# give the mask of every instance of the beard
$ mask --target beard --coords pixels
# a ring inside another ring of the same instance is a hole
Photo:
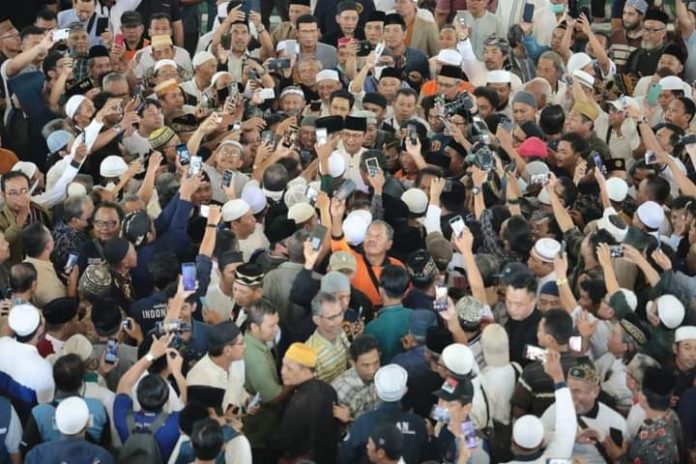
[[[629,32],[633,32],[637,30],[640,26],[640,23],[638,22],[631,24],[625,23],[624,21],[623,26],[624,30]]]
[[[654,49],[657,48],[655,45],[645,40],[642,40],[640,49],[641,48],[649,51]]]

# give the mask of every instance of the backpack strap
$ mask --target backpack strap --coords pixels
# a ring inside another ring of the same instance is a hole
[[[161,411],[156,417],[154,421],[149,424],[147,428],[152,436],[156,433],[158,429],[162,427],[170,415]],[[133,411],[129,411],[126,417],[127,426],[130,434],[139,433],[140,425],[135,423],[134,415]]]

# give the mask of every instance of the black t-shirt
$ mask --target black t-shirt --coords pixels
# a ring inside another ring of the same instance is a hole
[[[181,20],[181,11],[180,0],[142,0],[140,4],[136,9],[142,16],[146,31],[147,31],[149,24],[150,16],[157,13],[163,13],[168,14],[172,22]]]
[[[33,24],[35,20],[37,12],[44,8],[47,5],[55,5],[57,0],[28,0],[20,2],[13,2],[9,0],[0,1],[0,21],[8,17],[16,29],[20,31],[25,27]]]

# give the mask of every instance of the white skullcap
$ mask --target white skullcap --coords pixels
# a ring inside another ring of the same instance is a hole
[[[128,166],[125,162],[122,157],[115,155],[110,155],[103,159],[100,165],[100,175],[105,178],[115,178],[120,176],[128,170]]]
[[[534,246],[534,250],[537,257],[542,261],[548,263],[553,263],[555,258],[561,250],[561,246],[559,242],[554,239],[550,238],[541,238],[536,241]]]
[[[663,91],[664,90],[677,90],[684,91],[686,83],[682,79],[677,76],[668,76],[660,79],[659,83]]]
[[[532,415],[524,415],[515,422],[513,429],[513,442],[522,448],[528,450],[537,448],[542,444],[545,434],[543,425],[540,419]]]
[[[87,191],[84,185],[78,182],[72,182],[68,185],[67,192],[67,197],[70,198],[83,196],[87,195]]]
[[[402,193],[401,199],[407,206],[412,215],[420,216],[425,214],[428,206],[429,201],[427,196],[424,191],[418,188],[411,188]]]
[[[624,296],[627,304],[631,310],[631,311],[635,312],[636,308],[637,308],[638,302],[637,296],[632,290],[624,288],[620,288],[619,290]]]
[[[285,96],[290,95],[296,95],[305,98],[305,94],[299,87],[291,86],[287,87],[281,92],[280,97],[281,101]]]
[[[547,164],[541,161],[536,160],[530,162],[526,165],[526,169],[530,177],[535,175],[542,174],[547,174],[550,172],[549,168]]]
[[[372,216],[370,212],[366,210],[354,210],[346,216],[342,224],[342,229],[348,243],[353,246],[361,245],[364,240],[368,228],[372,220]]]
[[[79,107],[83,102],[87,98],[82,95],[73,95],[67,100],[65,107],[65,112],[68,117],[72,120]]]
[[[230,73],[225,71],[219,71],[214,74],[211,79],[211,87],[213,87],[216,83],[218,79],[224,75],[226,75],[230,77],[232,77]]]
[[[21,304],[13,307],[10,311],[8,318],[8,325],[17,336],[23,337],[32,334],[39,327],[41,320],[39,310],[31,304]]]
[[[328,173],[331,177],[336,178],[342,176],[345,172],[346,167],[344,158],[339,152],[335,151],[328,157],[328,167],[329,171]],[[326,174],[325,172],[321,174]]]
[[[592,59],[587,53],[582,52],[580,53],[576,53],[571,56],[567,64],[567,69],[568,73],[572,75],[576,70],[581,70],[588,65],[592,63]]]
[[[670,329],[674,329],[682,323],[685,315],[685,311],[683,303],[674,296],[669,294],[661,296],[654,301],[657,306],[657,313],[659,318],[666,327]]]
[[[288,184],[288,187],[285,192],[283,198],[284,202],[288,209],[299,203],[307,202],[306,192],[307,188],[306,185],[298,184],[292,186]]]
[[[507,84],[511,83],[511,75],[509,71],[501,70],[497,70],[493,71],[489,71],[487,75],[486,82],[488,84]]]
[[[609,199],[615,202],[622,202],[626,197],[628,193],[628,186],[626,182],[622,179],[615,177],[610,177],[606,182],[607,192]]]
[[[389,364],[380,368],[376,373],[374,379],[376,393],[381,400],[387,402],[395,402],[400,401],[406,392],[406,386],[408,378],[408,373],[404,368],[396,364]]]
[[[177,64],[174,60],[170,59],[163,59],[158,61],[157,61],[154,66],[154,71],[156,72],[160,69],[165,66],[172,66],[178,69],[178,65]]]
[[[579,69],[574,71],[573,71],[572,75],[575,80],[581,84],[589,88],[593,88],[595,81],[594,77],[588,73]]]
[[[223,205],[222,212],[223,222],[229,222],[237,220],[246,214],[251,211],[250,205],[245,201],[241,199],[233,199],[235,200],[230,200]]]
[[[294,220],[296,224],[300,224],[309,221],[315,214],[315,209],[310,204],[305,202],[301,202],[296,204],[289,208],[287,215],[288,219]]]
[[[256,215],[265,209],[267,205],[267,199],[260,188],[256,185],[252,183],[247,183],[242,190],[241,195],[241,199],[245,201],[250,207],[252,214]]]
[[[639,103],[634,97],[623,96],[621,99],[608,102],[612,105],[619,111],[625,111],[629,106],[633,106],[635,108],[641,108]]]
[[[284,51],[286,48],[287,40],[284,40],[277,43],[276,48],[276,52]],[[300,50],[299,43],[295,41],[295,53],[299,55]]]
[[[61,401],[56,408],[55,413],[55,420],[58,430],[64,435],[72,436],[81,432],[89,423],[90,415],[88,407],[84,399],[78,396],[72,396]]]
[[[640,221],[646,226],[652,229],[659,229],[662,225],[665,217],[663,208],[655,202],[651,201],[647,201],[638,207],[636,214],[637,214]]]
[[[675,343],[686,340],[696,340],[696,326],[683,326],[676,329],[675,334]]]
[[[437,56],[436,60],[441,63],[446,65],[457,66],[461,66],[462,57],[460,52],[455,49],[441,49]]]
[[[604,230],[610,233],[618,243],[622,243],[628,231],[628,226],[621,228],[612,223],[609,217],[618,213],[613,208],[609,207],[604,210],[602,217],[598,220],[597,225],[599,230]]]
[[[468,346],[458,343],[453,343],[446,347],[441,354],[441,359],[448,370],[456,375],[469,375],[478,373],[478,366],[472,351]]]
[[[327,69],[319,72],[316,76],[316,82],[318,82],[324,80],[329,80],[333,81],[340,82],[338,71]]]
[[[208,51],[204,50],[196,53],[193,58],[192,63],[193,67],[195,68],[210,60],[217,61],[215,56]]]
[[[13,165],[11,171],[19,171],[23,173],[31,179],[38,170],[37,166],[32,162],[23,161],[19,161]]]

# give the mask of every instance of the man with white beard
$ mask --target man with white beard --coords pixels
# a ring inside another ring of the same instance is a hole
[[[660,58],[666,45],[667,25],[669,21],[667,14],[659,10],[650,9],[646,12],[643,23],[643,37],[641,43],[641,47],[635,50],[628,56],[623,70],[625,74],[631,74],[638,78],[651,75],[655,73]]]

